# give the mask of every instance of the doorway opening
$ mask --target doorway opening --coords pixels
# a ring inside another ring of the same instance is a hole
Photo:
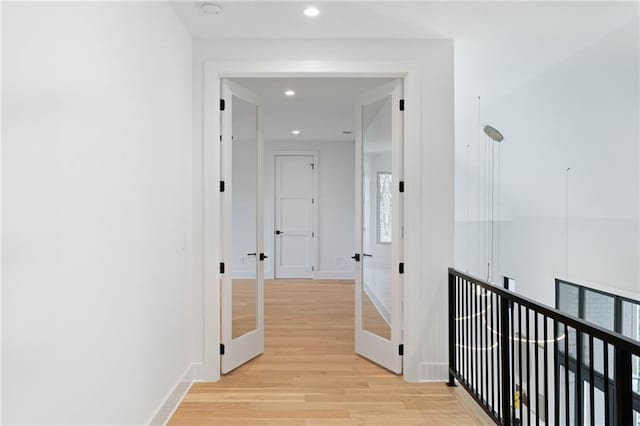
[[[397,78],[264,78],[222,78],[220,110],[221,118],[221,191],[223,248],[221,347],[223,373],[229,372],[264,352],[273,339],[278,339],[277,347],[283,352],[282,338],[298,335],[298,342],[288,348],[299,350],[316,327],[323,324],[328,333],[314,353],[328,352],[332,342],[343,349],[347,344],[360,355],[395,373],[402,373],[403,175],[403,117],[402,80]],[[340,334],[339,329],[351,330],[348,335]]]

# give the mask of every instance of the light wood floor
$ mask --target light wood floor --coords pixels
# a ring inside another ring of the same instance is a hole
[[[469,402],[460,395],[460,388],[452,389],[441,383],[427,384],[408,384],[401,378],[354,354],[354,290],[352,281],[277,280],[265,282],[265,350],[264,354],[224,376],[218,383],[195,383],[172,418],[170,425],[196,424],[205,425],[327,425],[464,425],[485,424]]]

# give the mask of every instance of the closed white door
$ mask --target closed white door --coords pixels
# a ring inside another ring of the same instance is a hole
[[[313,194],[314,164],[312,155],[276,155],[275,160],[275,278],[311,278],[313,274],[313,207],[315,202]]]
[[[402,228],[402,195],[400,188],[402,177],[402,132],[401,81],[395,80],[365,93],[358,99],[356,107],[356,242],[357,252],[353,257],[357,264],[356,293],[355,352],[396,373],[402,373],[402,275],[404,267],[402,260],[403,235]]]
[[[258,97],[246,88],[225,79],[222,85],[221,120],[222,124],[222,180],[221,184],[223,209],[223,252],[224,266],[222,278],[221,365],[222,373],[227,373],[246,362],[264,352],[264,312],[263,265],[267,256],[263,251],[263,230],[262,160],[263,156],[262,111]]]

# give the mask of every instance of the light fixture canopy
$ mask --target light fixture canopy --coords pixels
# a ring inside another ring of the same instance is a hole
[[[315,17],[319,15],[320,11],[315,7],[307,7],[303,12],[305,16],[310,17]]]
[[[486,125],[483,130],[486,135],[491,139],[496,142],[502,142],[504,138],[501,132],[499,131],[495,128],[489,125]]]
[[[292,133],[294,135],[298,135],[300,134],[300,130],[293,130]]]
[[[297,93],[293,90],[289,89],[290,90],[287,90],[283,93],[287,96],[293,96]]]
[[[201,12],[206,15],[217,15],[221,13],[222,11],[222,7],[216,4],[212,3],[201,3],[200,8]]]

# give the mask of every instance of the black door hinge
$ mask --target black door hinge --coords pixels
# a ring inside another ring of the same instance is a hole
[[[404,345],[402,344],[400,344],[398,348],[398,354],[401,356],[405,355],[404,354]]]
[[[219,188],[220,192],[225,192],[225,183],[224,181],[220,181],[219,184]]]
[[[399,263],[399,272],[400,274],[404,274],[404,262],[400,262],[402,263]]]
[[[220,111],[224,111],[225,109],[225,101],[224,99],[220,99]]]
[[[360,260],[360,255],[361,254],[357,253],[355,255],[351,257],[351,258],[357,262],[361,261]]]
[[[224,344],[220,344],[220,351],[219,351],[221,355],[224,355],[225,353],[225,346]]]
[[[220,274],[224,274],[225,272],[225,266],[224,262],[220,262],[219,267],[219,272]]]
[[[399,103],[399,107],[400,111],[404,111],[405,109],[405,101],[404,99],[400,99]]]
[[[399,184],[399,191],[400,193],[404,193],[405,189],[405,183],[404,181],[400,181]]]

